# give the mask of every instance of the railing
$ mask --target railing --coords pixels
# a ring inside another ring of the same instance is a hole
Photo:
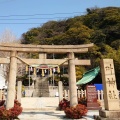
[[[6,98],[6,92],[4,90],[0,90],[0,100],[5,100]]]
[[[97,90],[96,93],[98,101],[99,100],[104,100],[104,95],[103,90]],[[78,98],[86,97],[86,90],[77,90],[77,94]],[[70,100],[69,91],[70,90],[64,90],[63,95],[64,98]],[[118,91],[119,99],[120,97],[120,91]]]
[[[96,93],[98,100],[104,100],[104,97],[103,90],[97,90]],[[77,94],[78,98],[86,97],[86,90],[77,90]],[[64,90],[63,95],[64,98],[69,100],[70,98],[69,94],[69,90]]]
[[[98,101],[99,100],[104,100],[104,95],[103,90],[97,90],[96,93]],[[86,97],[86,90],[77,90],[77,94],[78,98]],[[64,90],[63,93],[63,98],[70,100],[69,90]],[[5,99],[6,99],[6,92],[4,90],[0,90],[0,100]],[[119,95],[119,99],[120,97],[120,91],[118,91]]]

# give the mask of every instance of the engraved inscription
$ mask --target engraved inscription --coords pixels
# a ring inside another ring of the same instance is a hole
[[[112,86],[114,87],[115,86],[115,82],[114,78],[107,78],[107,82],[109,85],[109,87]]]
[[[114,74],[113,68],[111,63],[110,65],[109,63],[109,65],[105,67],[105,71],[108,72],[110,72],[111,75]]]
[[[109,99],[117,99],[117,97],[114,90],[109,90],[109,94],[107,95],[109,95]]]

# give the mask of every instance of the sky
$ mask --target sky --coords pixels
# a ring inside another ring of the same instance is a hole
[[[0,0],[0,34],[2,34],[7,30],[11,31],[13,35],[15,35],[19,40],[24,32],[25,33],[30,30],[30,29],[39,27],[46,22],[53,20],[61,20],[72,17],[85,14],[87,8],[92,8],[96,7],[100,8],[112,6],[115,7],[120,7],[120,0]]]

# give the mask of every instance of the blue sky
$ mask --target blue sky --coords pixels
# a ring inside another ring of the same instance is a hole
[[[4,32],[7,29],[11,31],[17,38],[20,38],[22,34],[26,32],[32,28],[39,27],[44,23],[51,20],[61,20],[66,18],[73,17],[79,15],[85,14],[86,10],[86,8],[98,7],[101,8],[110,6],[119,7],[120,7],[120,0],[0,0],[0,34]]]

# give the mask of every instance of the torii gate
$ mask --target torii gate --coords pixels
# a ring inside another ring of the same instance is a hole
[[[90,65],[90,60],[79,60],[75,59],[74,54],[75,53],[84,53],[88,52],[88,48],[92,47],[93,46],[92,42],[91,44],[77,45],[30,45],[16,44],[12,45],[6,44],[0,44],[0,51],[3,51],[10,52],[10,59],[6,58],[0,58],[0,63],[10,63],[9,80],[8,84],[8,88],[6,109],[9,109],[13,107],[14,106],[15,92],[16,74],[17,64],[19,61],[19,60],[17,61],[18,56],[17,55],[18,52],[35,53],[40,53],[39,59],[20,59],[23,61],[29,64],[59,64],[64,62],[66,60],[60,59],[46,59],[46,54],[49,53],[58,53],[56,54],[63,53],[67,53],[68,55],[68,64],[69,82],[70,100],[70,106],[74,106],[78,104],[77,99],[76,79],[75,66],[76,65]]]

